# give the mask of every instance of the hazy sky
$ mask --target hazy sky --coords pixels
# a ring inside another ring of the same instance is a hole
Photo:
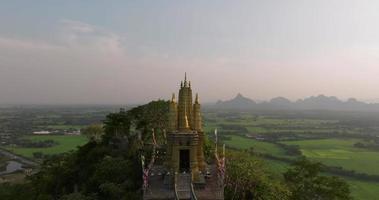
[[[127,103],[146,102],[153,99],[161,98],[168,99],[172,92],[177,92],[179,83],[186,71],[192,82],[194,92],[199,92],[201,100],[208,102],[220,99],[229,99],[239,92],[252,99],[268,99],[279,96],[295,99],[321,94],[337,96],[341,98],[355,97],[359,99],[374,99],[379,97],[379,0],[245,0],[217,0],[165,1],[161,0],[111,1],[96,0],[88,1],[68,1],[35,0],[31,1],[3,0],[0,3],[0,103],[72,104],[93,103]]]

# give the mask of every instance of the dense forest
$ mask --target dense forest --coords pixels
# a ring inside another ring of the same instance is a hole
[[[13,184],[7,183],[0,185],[0,199],[9,200],[27,199],[40,200],[95,200],[142,199],[142,168],[140,158],[141,153],[146,154],[150,151],[144,147],[151,140],[153,128],[156,132],[158,142],[164,143],[164,130],[167,125],[168,102],[159,100],[148,104],[136,107],[127,111],[122,109],[118,112],[108,114],[104,120],[102,126],[92,126],[85,129],[84,133],[91,138],[88,143],[71,152],[49,157],[41,164],[38,172],[28,177],[24,184]],[[260,158],[247,152],[227,149],[225,189],[225,199],[239,199],[286,200],[312,200],[351,199],[349,188],[346,182],[340,178],[321,175],[324,169],[321,164],[302,159],[294,163],[292,168],[285,172],[280,180],[272,177],[263,164]],[[213,143],[208,139],[205,145],[206,155],[209,162],[213,161]]]

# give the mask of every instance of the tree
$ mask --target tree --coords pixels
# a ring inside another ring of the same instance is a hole
[[[122,109],[116,113],[109,113],[104,121],[104,126],[98,125],[92,125],[82,130],[84,135],[87,135],[90,139],[88,143],[78,148],[78,150],[63,154],[55,155],[45,159],[41,165],[37,173],[29,177],[27,183],[16,185],[8,185],[0,188],[0,199],[34,199],[38,200],[51,199],[105,200],[120,199],[135,199],[137,200],[141,198],[142,175],[141,159],[139,153],[141,150],[141,143],[135,130],[138,130],[143,133],[146,139],[151,139],[151,129],[154,128],[157,133],[162,133],[167,125],[167,119],[168,105],[166,101],[159,100],[140,106],[128,111]]]
[[[293,168],[288,170],[284,175],[285,180],[292,194],[290,199],[297,200],[346,200],[351,199],[349,187],[347,183],[343,180],[337,177],[322,176],[318,174],[321,172],[323,166],[319,163],[314,163],[304,158],[298,161],[293,164]]]
[[[284,200],[289,199],[289,192],[287,188],[281,182],[270,179],[269,175],[266,171],[262,161],[256,158],[245,152],[239,152],[235,151],[227,154],[226,173],[226,178],[225,182],[226,186],[225,191],[225,199],[235,199],[248,200],[252,199],[269,200]]]
[[[33,157],[37,159],[42,159],[44,155],[43,154],[42,152],[33,152]]]
[[[96,167],[96,169],[93,175],[89,181],[89,184],[95,185],[98,189],[98,194],[101,199],[116,200],[121,199],[126,196],[136,196],[132,199],[137,199],[140,194],[135,192],[139,189],[139,185],[135,185],[140,181],[136,181],[141,178],[140,173],[135,173],[141,170],[138,165],[137,169],[134,165],[133,161],[125,159],[121,157],[116,158],[114,157],[106,156]],[[133,188],[132,193],[124,188]]]
[[[91,200],[93,199],[89,197],[77,192],[73,193],[72,193],[65,195],[64,195],[59,199],[62,200]]]
[[[145,141],[151,141],[151,137],[152,131],[150,131],[154,128],[156,134],[156,138],[158,141],[158,143],[164,143],[165,139],[165,130],[167,130],[168,124],[168,113],[169,105],[168,101],[159,100],[157,101],[153,101],[145,105],[139,106],[132,109],[128,111],[129,118],[131,119],[131,123],[134,129],[138,130],[142,135],[142,139]]]
[[[89,125],[89,126],[82,129],[81,130],[81,134],[85,135],[87,137],[91,140],[98,142],[102,141],[101,140],[101,138],[104,134],[104,130],[102,125],[100,124],[91,124],[93,125]]]
[[[204,156],[207,162],[210,162],[214,157],[214,146],[213,144],[205,134],[204,138],[204,142],[203,146],[204,152]]]
[[[117,113],[111,113],[107,115],[105,120],[104,123],[105,136],[108,138],[114,137],[117,138],[125,137],[127,140],[130,135],[130,131],[131,121],[128,114],[124,109],[119,109],[121,110]]]
[[[34,185],[28,184],[30,183],[22,184],[18,184],[2,183],[0,186],[0,199],[3,200],[18,200],[33,199],[37,199],[36,196],[33,186]],[[44,198],[38,198],[42,200]]]

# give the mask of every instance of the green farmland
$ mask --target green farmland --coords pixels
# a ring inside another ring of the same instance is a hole
[[[35,136],[27,136],[23,137],[32,141],[39,141],[52,140],[56,142],[58,144],[51,147],[41,148],[26,148],[22,147],[6,146],[5,148],[10,151],[16,154],[31,158],[33,158],[33,153],[37,152],[41,152],[42,154],[49,155],[57,154],[67,152],[71,150],[73,150],[79,146],[84,144],[87,142],[87,138],[85,136],[75,135],[37,135]]]
[[[276,155],[281,156],[285,156],[285,151],[276,145],[268,142],[258,141],[259,140],[250,139],[240,136],[230,135],[230,140],[224,140],[225,144],[229,147],[240,149],[248,149],[253,148],[254,150],[255,151],[260,153]]]
[[[219,134],[223,142],[229,147],[235,149],[248,150],[252,149],[255,153],[266,154],[279,158],[287,159],[287,161],[270,160],[266,157],[262,157],[266,164],[267,168],[275,178],[283,179],[283,173],[287,171],[290,166],[289,161],[299,158],[299,154],[288,154],[287,150],[277,143],[289,145],[298,149],[300,154],[314,161],[320,162],[328,166],[342,167],[343,170],[353,170],[358,173],[363,173],[369,175],[379,175],[379,151],[375,149],[363,148],[354,147],[355,143],[373,144],[379,134],[379,132],[374,126],[370,128],[365,125],[371,118],[354,122],[355,116],[349,119],[350,121],[341,122],[340,119],[344,119],[345,116],[340,115],[335,118],[329,116],[316,118],[314,113],[310,112],[311,118],[289,116],[280,114],[272,116],[241,112],[237,113],[210,112],[205,114],[205,130],[212,138],[215,127],[219,130]],[[379,195],[379,182],[371,181],[364,179],[358,179],[351,177],[343,176],[349,185],[354,199],[361,200],[376,200]],[[328,173],[325,175],[334,175]]]
[[[298,141],[284,142],[282,143],[294,145],[299,145],[301,151],[303,155],[313,160],[332,166],[340,166],[346,169],[369,174],[379,175],[378,165],[379,165],[379,151],[372,151],[355,147],[353,146],[356,142],[360,142],[362,140],[354,139],[322,139],[320,140],[308,140]]]
[[[339,133],[359,133],[360,129],[358,128],[353,128],[337,127],[338,120],[303,119],[296,119],[274,118],[267,116],[256,116],[249,114],[240,114],[236,117],[230,119],[228,118],[223,118],[223,115],[220,116],[214,113],[206,113],[205,116],[206,118],[204,130],[207,132],[212,132],[216,128],[222,131],[233,131],[233,129],[222,128],[222,126],[226,127],[231,126],[244,128],[246,130],[244,133],[265,135],[285,133],[309,134],[312,133],[318,134]],[[243,134],[240,131],[239,134]]]
[[[357,139],[322,139],[318,140],[305,140],[281,142],[290,145],[298,145],[302,154],[303,155],[310,159],[324,164],[330,166],[339,166],[346,169],[373,175],[379,175],[378,165],[379,163],[379,152],[354,147],[353,144],[362,140]],[[230,147],[240,149],[248,149],[253,148],[255,152],[273,155],[277,157],[285,157],[290,158],[280,146],[269,142],[260,141],[253,139],[240,136],[227,136],[231,139],[223,142]],[[294,160],[297,157],[292,157]]]
[[[379,183],[372,182],[360,181],[352,179],[346,179],[350,186],[350,189],[355,200],[376,200],[379,195]]]
[[[323,140],[312,140],[283,142],[287,144],[294,144],[299,145],[303,154],[311,159],[316,160],[328,165],[339,166],[348,169],[356,169],[366,173],[371,172],[375,174],[379,173],[375,166],[378,166],[379,152],[368,152],[352,147],[353,144],[360,140],[348,139],[350,140],[332,139],[325,139]],[[229,140],[224,141],[229,147],[244,149],[254,148],[255,151],[261,153],[266,153],[281,157],[285,156],[284,150],[274,144],[256,140],[240,136],[231,136]],[[375,200],[379,195],[379,183],[367,181],[362,181],[349,178],[345,178],[349,184],[354,198],[358,200]],[[282,175],[290,166],[289,164],[284,162],[271,160],[265,160],[267,168],[272,172],[275,177],[279,178],[283,178]],[[360,161],[364,163],[364,164],[358,162]]]

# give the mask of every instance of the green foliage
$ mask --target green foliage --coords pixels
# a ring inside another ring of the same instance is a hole
[[[94,130],[88,129],[83,131],[91,135],[96,132],[93,139],[75,151],[50,157],[44,161],[38,173],[30,177],[25,184],[16,185],[4,184],[0,187],[0,199],[24,199],[43,200],[47,199],[76,200],[98,200],[141,199],[141,192],[142,178],[139,154],[141,150],[141,143],[137,133],[140,132],[144,142],[150,142],[153,127],[157,135],[158,142],[165,141],[165,131],[168,119],[168,102],[160,100],[126,111],[121,109],[119,113],[112,113],[107,116],[104,122],[102,140],[96,139],[102,130],[98,127]],[[285,183],[272,179],[271,175],[266,172],[264,164],[260,160],[245,152],[233,152],[227,155],[227,169],[225,199],[247,199],[272,200],[301,199],[303,193],[312,199],[316,193],[320,199],[342,199],[349,196],[349,190],[346,183],[334,177],[326,177],[318,175],[320,169],[316,166],[309,164],[298,165],[285,174]],[[211,158],[213,145],[206,139],[204,146],[206,157]],[[267,151],[274,151],[268,144],[264,143],[261,147],[266,147]],[[303,192],[303,186],[307,186]]]
[[[246,152],[233,151],[227,155],[227,171],[225,195],[225,199],[260,199],[269,200],[273,199],[306,200],[346,200],[351,199],[349,187],[346,181],[337,177],[325,176],[319,175],[323,166],[319,163],[313,163],[305,159],[305,158],[295,163],[293,167],[283,174],[284,176],[284,182],[281,182],[277,179],[273,179],[271,174],[267,173],[263,162]]]
[[[106,139],[111,139],[109,138],[115,137],[117,138],[125,136],[126,138],[130,136],[130,131],[131,121],[128,114],[124,109],[119,109],[121,110],[117,113],[110,113],[110,114],[106,116],[106,120],[104,122],[104,126]]]
[[[87,136],[87,137],[89,140],[93,140],[97,142],[100,142],[101,140],[101,138],[104,134],[104,130],[102,125],[100,124],[93,124],[81,129],[81,134]]]
[[[80,193],[76,192],[77,193],[72,193],[65,195],[64,195],[59,199],[62,200],[92,200],[92,198],[84,195]]]
[[[35,193],[34,189],[31,184],[14,184],[14,185],[7,183],[5,183],[0,186],[0,199],[5,200],[21,200],[30,199],[36,197],[36,193]],[[44,198],[40,198],[41,200]]]
[[[269,174],[265,170],[263,162],[258,159],[251,157],[248,153],[244,152],[239,152],[235,151],[227,154],[227,176],[225,181],[226,185],[225,192],[225,199],[251,199],[274,200],[282,200],[289,199],[290,194],[287,188],[281,182],[270,179]]]
[[[56,199],[60,197],[66,196],[76,191],[80,192],[82,196],[87,196],[83,199],[89,198],[96,199],[121,199],[125,196],[139,196],[139,190],[141,182],[141,170],[138,156],[130,153],[130,152],[105,143],[97,143],[93,141],[83,146],[76,152],[52,157],[44,162],[39,173],[31,177],[31,181],[40,194],[44,194],[51,195],[52,198]]]
[[[322,166],[320,163],[313,163],[305,159],[302,159],[294,164],[294,168],[288,170],[284,175],[285,180],[292,194],[290,199],[297,200],[346,200],[351,199],[349,187],[347,183],[343,180],[337,177],[322,176],[318,174],[321,172]]]
[[[129,111],[121,110],[117,113],[112,113],[106,116],[104,123],[104,129],[99,125],[89,127],[83,130],[84,134],[88,135],[92,139],[86,144],[71,152],[52,156],[44,160],[37,174],[31,176],[25,184],[15,185],[2,185],[0,188],[0,199],[32,199],[39,200],[50,199],[99,200],[140,199],[141,193],[142,177],[139,152],[141,149],[139,137],[131,131],[132,124],[135,130],[141,131],[144,135],[143,139],[152,138],[147,134],[151,132],[151,128],[158,130],[162,133],[167,124],[167,114],[168,104],[164,101],[154,101],[149,104],[137,107]],[[102,135],[102,140],[98,140],[100,135]],[[19,195],[19,190],[25,193]]]
[[[42,159],[43,157],[43,153],[41,152],[33,152],[33,158],[38,159]]]
[[[213,157],[214,151],[214,146],[212,142],[211,142],[207,136],[204,136],[204,143],[203,147],[204,151],[204,156],[206,160],[207,161],[209,162],[213,159],[214,155]]]
[[[168,101],[159,100],[157,101],[153,101],[148,104],[131,109],[128,113],[130,117],[132,125],[136,130],[140,131],[142,135],[142,139],[145,141],[151,141],[151,131],[153,127],[156,133],[156,138],[160,143],[164,143],[166,137],[164,132],[167,128],[168,124],[168,113],[169,105]]]

